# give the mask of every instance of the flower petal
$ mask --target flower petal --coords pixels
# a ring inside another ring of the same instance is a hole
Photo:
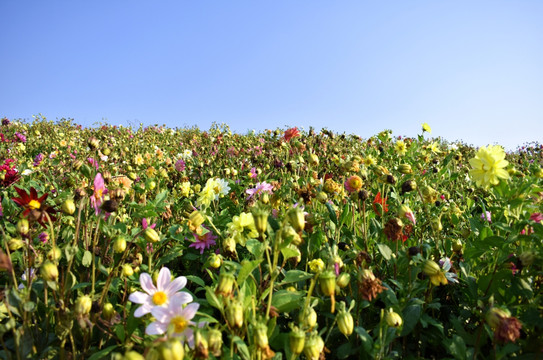
[[[148,294],[138,291],[137,291],[131,294],[130,294],[130,295],[128,300],[134,303],[139,304],[143,304],[147,302],[150,296]]]
[[[154,285],[152,279],[149,274],[145,273],[140,274],[140,282],[142,289],[148,293],[149,295],[153,295],[157,290],[157,289]]]
[[[153,322],[146,327],[145,333],[148,335],[158,335],[163,334],[166,332],[168,325],[167,323]]]
[[[167,267],[163,267],[160,271],[158,276],[157,283],[157,289],[161,291],[165,291],[170,283],[171,279],[171,275],[170,271]]]
[[[175,279],[169,284],[165,290],[167,293],[172,294],[177,292],[185,287],[187,282],[187,278],[183,276],[180,276]]]

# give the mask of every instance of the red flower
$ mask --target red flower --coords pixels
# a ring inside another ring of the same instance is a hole
[[[286,141],[290,141],[292,138],[302,136],[296,126],[295,128],[291,128],[285,131],[284,136],[284,137]]]
[[[39,197],[35,188],[31,187],[29,194],[24,190],[17,187],[14,187],[20,197],[18,198],[11,198],[15,203],[25,209],[22,214],[23,216],[28,218],[33,221],[38,221],[42,226],[46,227],[45,222],[47,222],[47,215],[53,222],[57,218],[53,215],[57,212],[53,208],[45,204],[45,200],[46,200],[49,194],[45,194]]]
[[[386,203],[387,199],[386,197],[384,198],[381,197],[381,193],[379,192],[378,192],[373,202],[373,208],[376,214],[382,216],[381,209],[384,210],[385,213],[388,212],[388,204]],[[377,204],[380,204],[381,206],[382,207],[378,207]]]

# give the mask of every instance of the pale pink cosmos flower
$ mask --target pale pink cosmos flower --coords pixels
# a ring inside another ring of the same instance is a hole
[[[177,298],[173,298],[166,307],[156,307],[152,308],[151,313],[156,320],[147,326],[145,331],[147,335],[160,335],[166,333],[170,326],[173,331],[172,336],[179,337],[188,342],[190,347],[194,342],[194,333],[191,327],[197,325],[192,321],[199,307],[199,303],[191,303],[185,306],[181,299]]]
[[[94,180],[94,190],[93,194],[90,199],[92,207],[95,209],[95,213],[97,216],[100,212],[100,206],[102,205],[103,201],[104,194],[106,194],[107,190],[105,186],[104,180],[101,174],[102,173],[97,173]]]
[[[173,301],[181,307],[183,305],[193,301],[192,296],[188,293],[179,291],[184,288],[187,282],[186,277],[182,276],[175,278],[172,282],[170,270],[164,266],[159,273],[157,281],[157,286],[154,285],[151,276],[145,272],[141,274],[139,279],[142,288],[146,293],[137,291],[129,295],[129,301],[141,305],[134,313],[134,317],[141,317],[146,314],[151,313],[154,308],[169,306]]]
[[[254,196],[266,192],[271,195],[273,191],[273,185],[269,184],[264,181],[264,182],[256,184],[255,188],[245,190],[248,195],[249,193],[248,199],[250,199]]]

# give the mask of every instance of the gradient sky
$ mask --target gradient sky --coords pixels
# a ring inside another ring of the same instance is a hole
[[[322,128],[369,137],[390,128],[394,135],[417,136],[424,121],[432,127],[432,135],[479,146],[498,143],[510,150],[530,141],[543,142],[543,0],[460,0],[318,1],[288,0],[266,1],[100,0],[86,1],[0,0],[0,117],[30,119],[39,112],[49,119],[72,118],[79,124],[91,126],[101,122],[136,126],[153,124],[208,129],[213,122],[227,124],[235,131],[274,129],[290,126]]]

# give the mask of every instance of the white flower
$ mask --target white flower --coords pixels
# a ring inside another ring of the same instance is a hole
[[[33,173],[33,171],[29,169],[25,169],[21,174],[24,176],[25,176],[29,175]]]
[[[21,276],[21,280],[22,280],[27,283],[28,283],[29,279],[35,279],[35,272],[36,272],[34,268],[28,268]],[[25,286],[22,282],[18,287],[19,290],[23,289]]]
[[[457,274],[449,271],[451,269],[452,265],[450,259],[447,257],[440,259],[439,264],[443,269],[445,272],[445,276],[448,281],[452,283],[459,283]]]
[[[185,304],[191,302],[193,299],[191,295],[185,292],[177,292],[186,286],[187,281],[186,277],[181,276],[171,281],[171,274],[169,268],[163,267],[159,273],[156,288],[150,275],[146,273],[140,274],[140,283],[142,288],[146,293],[136,291],[129,296],[129,301],[141,305],[134,313],[134,317],[141,317],[146,314],[151,313],[154,308],[158,307],[167,306],[175,300],[176,303]]]
[[[188,149],[187,149],[185,150],[184,150],[181,156],[184,160],[188,159],[188,158],[192,157],[192,151]]]
[[[213,188],[215,195],[215,200],[218,200],[219,198],[228,194],[230,190],[230,188],[227,182],[223,179],[215,179],[214,182]]]
[[[156,320],[147,326],[145,331],[147,335],[158,335],[166,333],[171,325],[173,332],[173,336],[184,337],[189,344],[193,344],[194,338],[193,330],[189,326],[197,325],[190,320],[194,317],[199,307],[199,303],[191,303],[185,306],[183,302],[178,298],[173,298],[170,302],[167,307],[154,307],[151,312],[151,313]]]

